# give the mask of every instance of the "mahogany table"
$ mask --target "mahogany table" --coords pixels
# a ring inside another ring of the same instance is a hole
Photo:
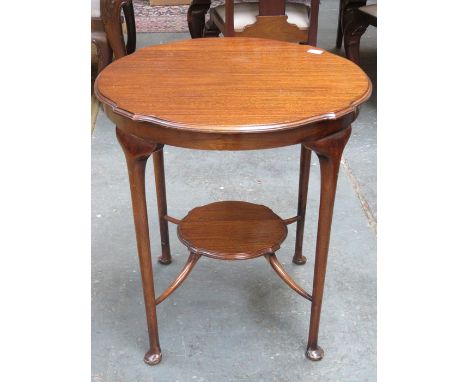
[[[324,351],[318,346],[318,335],[334,201],[341,155],[351,132],[351,124],[358,115],[358,106],[369,98],[372,86],[366,74],[350,61],[314,47],[269,40],[249,38],[221,38],[189,40],[144,48],[113,63],[102,71],[95,82],[95,92],[109,118],[117,125],[116,132],[127,162],[139,259],[144,293],[150,348],[143,360],[152,366],[161,361],[156,312],[156,306],[167,298],[185,279],[201,256],[225,260],[241,260],[264,256],[276,272],[292,289],[311,302],[310,326],[306,356],[312,360],[321,360]],[[280,147],[301,144],[301,157],[297,216],[283,219],[265,206],[238,201],[217,202],[193,209],[181,221],[167,214],[163,151],[164,145],[206,150],[247,150]],[[320,203],[312,295],[305,291],[287,274],[275,255],[287,234],[287,225],[297,223],[296,243],[293,262],[300,265],[306,262],[302,249],[311,156],[312,150],[318,155],[321,174]],[[189,250],[188,260],[178,277],[159,297],[155,296],[145,192],[145,167],[149,156],[153,156],[155,173],[162,252],[158,262],[168,265],[171,261],[167,222],[178,224],[178,237]]]

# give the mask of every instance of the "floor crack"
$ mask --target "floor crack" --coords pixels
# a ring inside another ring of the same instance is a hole
[[[352,171],[348,161],[343,158],[341,162],[350,181],[352,187],[360,202],[363,211],[366,217],[368,224],[374,233],[377,234],[377,220],[368,203],[361,188],[358,180]]]

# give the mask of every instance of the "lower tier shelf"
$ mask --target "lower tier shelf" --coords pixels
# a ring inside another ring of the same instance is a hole
[[[241,260],[253,258],[276,252],[287,235],[287,227],[285,222],[270,209],[266,206],[239,201],[222,201],[195,208],[188,213],[178,224],[178,236],[182,243],[193,253],[214,258],[226,260]]]

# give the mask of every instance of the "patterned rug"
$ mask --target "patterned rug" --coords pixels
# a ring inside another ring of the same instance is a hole
[[[137,32],[188,32],[187,20],[186,18],[188,6],[150,6],[148,0],[133,0],[135,16],[136,28]]]
[[[188,32],[187,19],[186,20],[187,15],[188,5],[183,6],[150,6],[148,0],[133,0],[135,15],[136,26],[137,32]],[[212,7],[218,6],[224,2],[223,0],[212,0]],[[310,0],[294,0],[293,2],[310,4]],[[248,0],[242,0],[238,2],[250,1]]]

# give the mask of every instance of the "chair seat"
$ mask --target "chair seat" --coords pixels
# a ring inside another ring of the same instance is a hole
[[[257,17],[259,13],[259,4],[254,2],[255,3],[239,3],[234,5],[234,29],[237,33],[243,31],[246,26],[254,24],[257,20]],[[289,3],[291,4],[286,4],[286,14],[288,17],[288,23],[296,25],[299,29],[306,30],[309,28],[309,11],[307,6],[303,4]],[[216,7],[213,9],[223,21],[224,23],[226,14],[224,5]]]
[[[91,0],[91,17],[99,18],[101,16],[100,3],[101,0]]]
[[[377,4],[373,4],[371,5],[370,5],[359,7],[359,11],[360,11],[369,15],[373,17],[377,18]]]

